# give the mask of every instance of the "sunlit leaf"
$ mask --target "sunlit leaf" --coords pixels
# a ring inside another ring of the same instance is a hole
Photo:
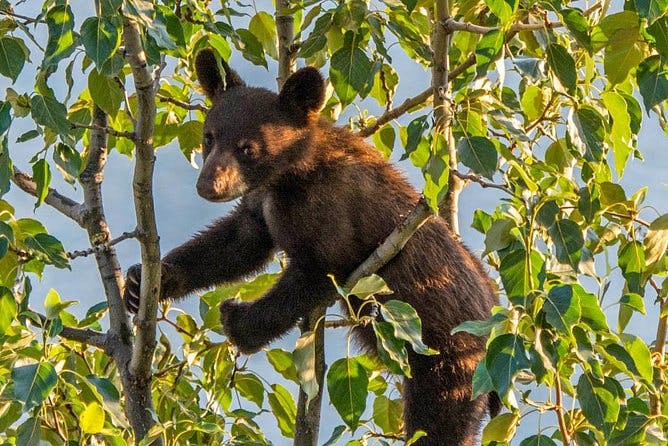
[[[84,21],[81,27],[81,39],[87,54],[95,63],[97,67],[101,67],[103,63],[111,57],[119,43],[120,35],[117,26],[110,19],[103,17],[90,17]]]
[[[341,417],[349,428],[354,431],[358,426],[359,420],[366,406],[366,401],[368,382],[368,376],[366,371],[362,365],[353,357],[345,357],[338,360],[332,363],[327,373],[327,384],[330,400]]]
[[[96,434],[101,432],[104,426],[105,420],[105,413],[102,407],[96,402],[90,402],[80,415],[79,424],[83,432],[89,434]]]

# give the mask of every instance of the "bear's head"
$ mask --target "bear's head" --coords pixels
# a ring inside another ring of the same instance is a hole
[[[212,103],[204,124],[202,149],[204,161],[197,184],[197,190],[200,196],[211,201],[229,201],[241,196],[247,191],[267,184],[291,168],[307,147],[312,130],[317,124],[319,111],[324,102],[325,86],[323,78],[316,69],[309,67],[300,69],[288,78],[279,94],[260,88],[248,87],[234,71],[210,49],[198,52],[196,59],[196,71],[198,79],[205,93]]]

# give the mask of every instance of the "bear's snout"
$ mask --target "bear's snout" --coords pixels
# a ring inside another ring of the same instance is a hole
[[[218,202],[224,202],[233,200],[243,195],[247,191],[247,186],[240,172],[236,163],[229,163],[227,166],[215,165],[205,162],[197,182],[196,187],[198,194],[203,198],[209,201]]]

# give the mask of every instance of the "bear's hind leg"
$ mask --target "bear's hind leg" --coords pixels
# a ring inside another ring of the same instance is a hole
[[[473,349],[469,343],[468,358],[461,349],[450,350],[442,348],[440,354],[432,356],[419,355],[412,352],[409,354],[413,378],[404,380],[405,402],[404,415],[408,439],[417,430],[424,430],[428,435],[417,442],[415,446],[473,446],[479,443],[481,422],[489,410],[489,395],[484,395],[471,402],[471,387],[473,371],[483,353],[477,345]]]

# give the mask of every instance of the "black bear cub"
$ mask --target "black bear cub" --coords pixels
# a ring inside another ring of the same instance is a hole
[[[162,259],[162,299],[175,299],[206,287],[242,279],[262,269],[278,249],[285,252],[289,262],[281,278],[265,296],[253,302],[225,301],[221,307],[222,323],[229,340],[245,353],[254,353],[285,333],[322,301],[331,299],[336,293],[328,273],[342,281],[369,255],[415,206],[420,197],[403,176],[374,149],[354,134],[319,120],[319,112],[324,100],[325,83],[316,68],[304,68],[291,75],[278,95],[265,89],[249,87],[223,61],[224,77],[212,50],[202,50],[195,59],[198,80],[213,104],[205,120],[203,135],[203,165],[197,184],[198,194],[209,201],[241,200],[233,212],[169,253]],[[493,286],[477,259],[451,236],[444,220],[434,215],[417,232],[398,255],[379,271],[397,298],[414,306],[422,320],[424,342],[441,353],[430,357],[409,352],[413,378],[405,380],[405,423],[408,436],[420,428],[428,434],[418,445],[474,445],[485,413],[498,405],[494,395],[484,395],[471,401],[471,376],[485,349],[485,340],[463,333],[449,334],[454,327],[466,320],[486,319],[497,300]],[[138,308],[140,269],[137,264],[128,271],[124,300],[132,312]],[[370,351],[376,344],[373,332],[363,328],[356,335]]]

